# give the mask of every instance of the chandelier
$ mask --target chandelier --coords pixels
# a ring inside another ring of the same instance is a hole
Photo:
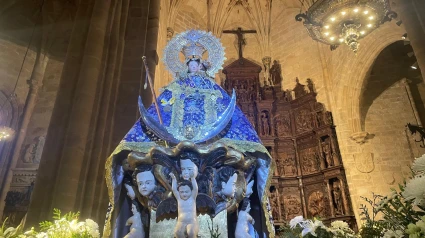
[[[15,132],[12,128],[4,126],[0,127],[0,141],[6,141],[12,139]]]
[[[363,38],[384,23],[397,17],[397,14],[390,9],[389,0],[299,0],[306,10],[305,13],[298,14],[295,18],[298,22],[304,20],[304,25],[307,29],[310,36],[315,40],[331,46],[331,51],[341,44],[347,44],[353,52],[357,53],[359,46],[359,40]]]

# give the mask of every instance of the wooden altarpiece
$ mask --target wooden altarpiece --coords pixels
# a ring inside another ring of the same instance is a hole
[[[343,220],[347,222],[355,229],[356,224],[352,208],[344,169],[342,163],[336,134],[331,112],[325,110],[324,106],[317,101],[313,83],[311,79],[307,79],[307,85],[301,84],[297,78],[295,89],[283,91],[280,82],[275,85],[260,85],[260,78],[261,66],[242,57],[223,69],[226,78],[222,86],[229,94],[234,88],[237,95],[237,103],[255,128],[275,161],[276,167],[270,191],[270,199],[275,225],[279,226],[297,216],[301,215],[308,218],[319,217],[326,223],[336,220]]]

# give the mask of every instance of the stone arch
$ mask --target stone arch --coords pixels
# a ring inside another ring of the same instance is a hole
[[[366,117],[375,101],[383,94],[401,80],[405,78],[412,79],[419,76],[420,72],[410,69],[410,66],[416,61],[416,57],[409,57],[408,53],[414,51],[410,45],[404,45],[404,41],[400,40],[391,44],[385,48],[383,50],[378,56],[366,77],[361,88],[361,92],[359,104],[361,129],[364,131],[369,130],[365,127],[366,123]],[[389,108],[392,105],[388,105]]]
[[[341,58],[338,59],[340,63],[333,68],[339,70],[332,76],[336,86],[335,88],[337,93],[334,99],[338,113],[336,115],[336,123],[341,122],[348,119],[349,129],[352,133],[361,132],[360,113],[360,102],[361,88],[377,57],[387,46],[401,39],[401,37],[404,32],[402,28],[387,23],[387,24],[378,29],[366,38],[361,41],[361,47],[357,55],[350,51],[348,48],[341,50],[340,54],[342,54]]]

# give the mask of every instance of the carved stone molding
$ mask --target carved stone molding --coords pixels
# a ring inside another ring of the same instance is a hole
[[[351,135],[350,138],[350,139],[354,140],[357,144],[364,144],[369,138],[370,140],[370,134],[368,132],[360,131],[361,132],[356,132]]]
[[[358,171],[362,173],[369,173],[373,171],[375,167],[374,162],[374,154],[372,153],[360,153],[362,154],[357,154],[353,155],[354,157],[355,162],[355,166]]]
[[[25,187],[29,186],[35,181],[37,173],[37,170],[35,169],[15,169],[13,172],[13,176],[12,180],[11,187],[21,187],[21,186]]]

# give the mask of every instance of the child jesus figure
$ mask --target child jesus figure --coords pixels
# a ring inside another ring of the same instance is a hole
[[[174,238],[195,238],[198,236],[199,228],[199,224],[197,219],[196,204],[196,199],[198,192],[198,188],[196,180],[193,173],[190,174],[190,180],[184,180],[177,186],[177,181],[175,176],[173,173],[169,173],[172,179],[172,188],[173,194],[177,200],[178,206],[178,217],[176,226],[174,230]]]

